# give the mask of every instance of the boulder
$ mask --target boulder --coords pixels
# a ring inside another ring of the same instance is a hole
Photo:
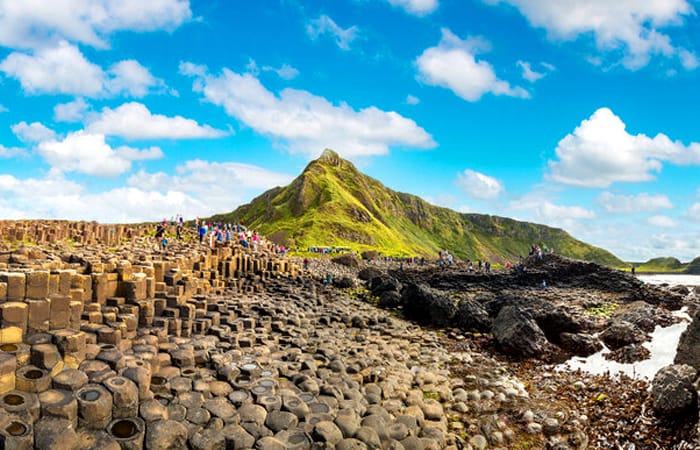
[[[394,278],[388,275],[383,275],[371,279],[368,286],[374,296],[381,296],[382,293],[389,291],[400,292],[402,287],[400,282]]]
[[[662,309],[641,301],[638,301],[624,306],[624,310],[614,316],[613,320],[619,320],[628,322],[634,324],[642,330],[648,333],[653,332],[657,323],[666,315],[665,311]],[[662,323],[670,322],[670,318],[666,318]]]
[[[543,354],[547,349],[548,343],[544,333],[530,315],[525,312],[519,307],[515,305],[505,305],[500,311],[494,322],[492,330],[495,339],[499,349],[503,352],[514,356],[531,357],[535,357]]]
[[[652,385],[653,407],[657,416],[664,418],[677,418],[685,413],[693,411],[697,414],[697,393],[693,385],[693,382],[697,374],[696,369],[688,365],[683,364],[679,364],[667,366],[658,371],[653,380]]]
[[[585,357],[598,352],[603,348],[602,344],[595,336],[578,333],[572,333],[564,332],[559,335],[558,340],[559,346],[566,351],[574,355]]]
[[[488,332],[492,326],[492,321],[485,309],[476,301],[468,299],[463,299],[458,304],[454,322],[455,326],[463,330],[468,331]]]
[[[619,320],[615,320],[600,334],[600,338],[610,349],[615,350],[631,344],[637,344],[643,342],[647,339],[647,335],[638,327],[630,322]]]
[[[691,366],[700,371],[700,309],[693,314],[692,320],[685,331],[681,335],[680,337],[676,355],[674,359],[674,364],[686,364]]]
[[[378,307],[391,309],[392,308],[396,308],[401,305],[401,296],[398,292],[394,291],[384,291],[379,297]]]
[[[333,263],[353,268],[358,268],[360,262],[358,257],[353,253],[348,253],[332,258]]]
[[[431,288],[424,284],[409,284],[402,292],[402,303],[404,307],[404,315],[409,319],[424,325],[431,325],[439,327],[443,327],[451,325],[457,309],[453,301],[441,292]]]
[[[333,285],[338,288],[343,289],[348,288],[352,288],[356,287],[356,283],[354,279],[350,277],[346,276],[342,276],[344,277],[335,278],[333,281]]]
[[[383,273],[378,267],[366,267],[361,270],[358,274],[358,278],[364,281],[369,281],[376,277],[381,277]]]

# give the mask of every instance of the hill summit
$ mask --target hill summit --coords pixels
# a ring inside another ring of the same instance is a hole
[[[211,219],[244,224],[263,233],[276,242],[302,250],[314,246],[333,246],[348,247],[358,251],[375,250],[387,255],[406,256],[419,255],[435,257],[442,248],[459,257],[499,262],[512,261],[527,253],[532,244],[545,245],[562,255],[620,267],[626,264],[610,253],[575,239],[561,229],[495,216],[479,214],[462,214],[449,209],[432,205],[417,196],[391,190],[375,179],[363,174],[350,162],[340,157],[336,152],[326,149],[319,158],[309,163],[303,172],[288,186],[273,188],[232,212],[216,216]]]

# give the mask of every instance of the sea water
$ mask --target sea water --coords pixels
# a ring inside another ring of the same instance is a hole
[[[611,352],[605,345],[602,350],[588,357],[574,357],[557,367],[560,370],[575,370],[579,369],[585,372],[593,374],[602,374],[607,373],[613,376],[623,374],[633,378],[652,380],[657,371],[663,367],[673,363],[681,333],[686,329],[691,320],[685,307],[672,314],[680,319],[679,322],[666,327],[657,326],[651,334],[651,341],[641,344],[650,351],[650,358],[633,363],[622,363],[605,359],[605,355]],[[700,286],[700,275],[645,275],[638,277],[646,283],[655,284],[666,283],[670,285]]]

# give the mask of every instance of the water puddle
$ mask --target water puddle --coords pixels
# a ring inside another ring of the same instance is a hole
[[[651,341],[641,344],[650,351],[650,357],[642,361],[627,364],[605,359],[604,355],[611,352],[605,345],[602,350],[588,357],[575,357],[558,366],[556,370],[581,370],[588,373],[598,375],[607,373],[612,376],[623,374],[636,379],[646,379],[651,381],[658,370],[665,366],[673,363],[681,333],[687,328],[691,319],[687,312],[687,307],[673,313],[673,315],[683,320],[670,326],[666,327],[657,326],[651,334]]]

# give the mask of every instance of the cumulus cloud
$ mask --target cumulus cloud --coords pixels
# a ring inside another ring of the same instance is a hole
[[[695,204],[691,205],[685,215],[688,219],[692,220],[692,221],[700,223],[700,203],[693,203]]]
[[[583,121],[575,130],[560,141],[555,151],[558,160],[550,160],[548,179],[564,184],[594,188],[605,188],[616,182],[640,182],[654,179],[653,173],[661,171],[664,162],[685,165],[700,165],[700,144],[692,143],[687,146],[660,133],[651,138],[643,134],[632,135],[627,132],[625,123],[608,108],[600,108],[589,118]]]
[[[142,32],[161,30],[173,30],[183,23],[191,19],[192,15],[188,0],[122,0],[118,1],[104,0],[54,0],[48,5],[38,1],[0,0],[0,45],[13,48],[36,48],[64,40],[81,43],[101,48],[108,47],[107,37],[116,31],[127,30]]]
[[[451,90],[457,95],[465,100],[473,102],[477,101],[484,95],[488,93],[523,98],[529,98],[529,93],[521,87],[513,87],[506,81],[502,80],[497,77],[491,64],[483,60],[477,60],[478,54],[488,50],[489,44],[480,38],[469,38],[464,41],[447,29],[442,29],[442,38],[438,46],[426,49],[416,60],[416,64],[419,70],[419,79],[427,84],[446,88]]]
[[[1,144],[0,145],[0,159],[8,159],[20,156],[24,156],[28,153],[24,149],[16,147],[7,147]]]
[[[664,228],[672,228],[677,226],[676,221],[670,217],[662,215],[655,215],[647,218],[647,223],[655,227]]]
[[[605,0],[563,0],[553,2],[549,0],[483,0],[491,4],[505,3],[516,7],[530,22],[533,26],[546,29],[550,38],[554,40],[575,40],[584,35],[590,35],[594,38],[597,49],[605,55],[616,55],[623,51],[622,64],[631,69],[637,69],[647,65],[652,55],[658,55],[669,58],[677,56],[684,58],[680,53],[685,50],[672,45],[670,36],[662,31],[665,27],[681,26],[687,18],[694,15],[693,5],[686,0],[613,1]]]
[[[140,150],[124,146],[114,149],[106,143],[104,134],[93,134],[83,131],[79,131],[70,134],[62,140],[51,140],[40,142],[37,146],[37,151],[53,168],[62,172],[74,172],[106,177],[114,177],[129,171],[133,161],[155,159],[163,157],[162,151],[156,147]]]
[[[83,120],[89,108],[89,106],[82,97],[79,97],[74,100],[66,103],[58,104],[54,107],[54,120],[58,122],[77,122]]]
[[[228,114],[260,133],[282,141],[290,151],[316,155],[325,148],[333,148],[347,156],[367,156],[387,153],[390,146],[401,146],[419,148],[430,148],[436,145],[431,136],[413,121],[395,112],[387,112],[373,106],[357,110],[344,103],[334,105],[326,99],[306,91],[287,88],[277,94],[268,90],[256,77],[249,73],[241,74],[225,69],[217,76],[206,73],[206,68],[185,62],[181,67],[181,72],[195,77],[194,89],[202,92],[205,99],[224,108]]]
[[[97,96],[103,91],[103,85],[104,73],[100,67],[88,61],[83,55],[78,48],[62,40],[56,47],[41,48],[32,55],[18,52],[13,52],[4,60],[0,64],[0,70],[8,76],[18,79],[24,91],[30,94],[46,93],[51,94],[59,93],[76,95]]]
[[[106,72],[99,66],[89,61],[77,47],[65,41],[61,41],[56,46],[40,48],[32,53],[13,52],[0,63],[0,70],[10,77],[17,79],[26,93],[34,95],[39,94],[64,94],[91,97],[100,97],[117,95],[144,96],[153,88],[163,89],[165,82],[154,77],[145,67],[133,60],[126,60],[116,63]]]
[[[52,169],[42,176],[23,178],[0,173],[0,216],[9,219],[32,218],[49,219],[94,220],[106,223],[121,223],[153,221],[179,213],[186,217],[207,216],[234,208],[261,190],[288,183],[293,177],[289,175],[272,172],[256,166],[231,162],[212,162],[193,159],[177,167],[174,174],[138,172],[127,179],[127,185],[101,191],[90,191],[89,185],[77,182],[67,177],[66,173],[57,169]]]
[[[467,168],[464,172],[458,174],[455,182],[458,187],[468,195],[473,198],[480,199],[494,199],[500,196],[505,190],[503,184],[498,180],[479,172],[474,171]]]
[[[161,89],[165,89],[165,83],[161,80],[153,76],[148,69],[135,60],[123,60],[111,66],[109,70],[110,77],[105,81],[106,90],[116,95],[124,94],[134,97],[144,97],[154,88]]]
[[[651,195],[647,193],[642,193],[635,195],[618,195],[608,192],[604,192],[598,197],[598,202],[606,212],[613,213],[626,213],[653,212],[662,209],[672,209],[673,205],[666,195],[659,194],[655,195]]]
[[[310,38],[316,40],[320,35],[329,35],[335,42],[337,46],[343,50],[350,50],[350,44],[358,38],[359,30],[357,26],[352,26],[348,28],[343,28],[327,15],[321,15],[319,18],[311,20],[307,25],[306,30]]]
[[[200,125],[194,120],[185,118],[181,116],[168,117],[160,114],[152,114],[144,104],[135,102],[123,104],[115,109],[105,108],[91,120],[86,129],[91,133],[122,137],[129,140],[148,139],[181,139],[204,138],[217,138],[226,135],[224,131],[217,130],[207,125]]]
[[[410,14],[420,16],[424,16],[433,12],[440,6],[438,0],[387,0],[392,6],[399,7],[403,9]]]
[[[36,143],[42,141],[54,139],[56,137],[56,133],[39,122],[35,122],[28,124],[24,121],[11,126],[11,129],[16,136],[23,142],[28,143]]]

